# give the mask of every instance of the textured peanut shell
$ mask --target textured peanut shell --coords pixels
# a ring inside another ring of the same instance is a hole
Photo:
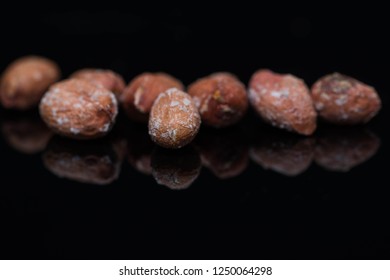
[[[200,112],[203,123],[217,128],[230,126],[242,119],[248,108],[248,100],[245,87],[236,77],[229,73],[216,73],[198,80],[189,86],[188,93],[192,96],[194,101]]]
[[[172,88],[160,94],[154,103],[150,114],[149,123],[149,134],[154,142],[160,146],[172,149],[180,148],[186,145],[192,141],[198,132],[201,122],[199,113],[191,97],[187,94],[175,88]]]
[[[119,98],[123,91],[125,87],[125,83],[123,77],[116,73],[110,70],[98,69],[86,69],[82,69],[75,72],[71,75],[71,79],[72,78],[82,79],[103,87],[112,92]]]
[[[75,79],[70,79],[54,84],[45,95],[42,100],[40,106],[40,113],[43,120],[54,132],[67,137],[78,139],[91,139],[101,137],[105,135],[111,130],[118,112],[117,103],[114,94],[102,87],[94,85],[86,81]]]
[[[50,85],[60,79],[60,70],[56,63],[46,58],[35,56],[26,56],[18,59],[9,65],[4,72],[1,78],[0,85],[0,101],[5,108],[24,110],[32,108],[38,105],[41,98]]]
[[[366,123],[372,119],[379,111],[381,107],[381,100],[375,89],[350,77],[338,73],[334,73],[321,78],[313,85],[311,93],[314,104],[320,118],[330,123],[345,125],[350,125]]]
[[[269,70],[258,70],[252,77],[249,86],[249,100],[252,106],[259,115],[268,123],[274,126],[301,134],[306,135],[312,135],[316,128],[316,119],[317,115],[307,87],[304,81],[292,75],[287,75],[277,74]]]
[[[131,119],[135,121],[146,122],[148,121],[148,117],[152,106],[159,94],[171,88],[176,88],[181,90],[185,89],[183,85],[180,81],[169,75],[164,73],[143,73],[133,79],[125,89],[120,99],[122,106],[129,117]]]

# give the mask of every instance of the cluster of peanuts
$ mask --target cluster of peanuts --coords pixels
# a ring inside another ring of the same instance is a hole
[[[3,107],[24,110],[39,106],[40,116],[49,128],[57,134],[74,139],[94,139],[107,135],[114,125],[118,112],[118,106],[122,107],[130,119],[148,124],[149,135],[156,144],[164,148],[177,149],[187,145],[194,139],[198,132],[201,124],[217,128],[232,126],[243,118],[250,104],[262,119],[273,126],[303,135],[312,135],[317,127],[317,117],[329,123],[347,125],[367,123],[378,113],[381,107],[381,100],[374,88],[352,78],[338,73],[331,74],[321,78],[309,89],[304,81],[292,75],[277,74],[269,70],[259,70],[253,74],[247,90],[244,84],[233,74],[222,72],[199,79],[188,86],[186,92],[183,84],[175,78],[165,73],[143,73],[136,77],[126,86],[124,79],[118,74],[110,70],[84,69],[73,73],[68,79],[60,81],[60,69],[56,63],[46,58],[34,56],[29,56],[18,59],[7,67],[0,80],[0,100]]]

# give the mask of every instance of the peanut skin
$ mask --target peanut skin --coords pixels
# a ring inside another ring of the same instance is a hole
[[[102,86],[115,94],[118,99],[122,93],[125,87],[125,83],[123,77],[116,73],[110,70],[98,69],[92,69],[87,68],[76,71],[70,77],[80,79],[91,82],[93,84]]]
[[[9,65],[3,73],[0,83],[0,97],[1,103],[5,108],[9,109],[26,110],[34,107],[38,105],[43,95],[50,85],[60,79],[60,70],[56,63],[46,58],[35,56],[26,56],[18,59]]]
[[[131,120],[144,123],[148,121],[149,114],[153,104],[159,94],[171,88],[176,88],[180,90],[184,89],[183,85],[180,81],[165,73],[143,73],[134,78],[128,85],[121,96],[120,101],[123,108]]]
[[[249,100],[252,106],[255,110],[262,118],[266,122],[276,127],[304,135],[309,135],[313,134],[317,127],[316,123],[317,117],[309,91],[304,81],[292,75],[277,74],[269,70],[258,70],[252,77],[249,86]]]
[[[378,113],[381,107],[381,100],[374,88],[348,76],[337,73],[334,73],[321,78],[313,85],[311,95],[320,118],[327,122],[340,125],[351,125],[367,123]]]
[[[155,143],[165,148],[176,149],[180,148],[190,143],[198,133],[201,121],[198,111],[191,97],[186,93],[174,88],[172,88],[160,94],[154,103],[150,114],[149,123],[149,134]]]
[[[40,114],[45,123],[56,133],[68,137],[78,139],[91,139],[101,137],[105,135],[110,131],[114,124],[118,111],[116,98],[113,93],[102,87],[83,80],[71,79],[54,84],[45,95],[42,99],[40,106]]]
[[[189,86],[188,92],[193,98],[200,112],[203,123],[213,127],[220,128],[233,125],[242,119],[248,108],[248,100],[245,87],[235,76],[229,73],[216,73],[206,77],[199,79]]]

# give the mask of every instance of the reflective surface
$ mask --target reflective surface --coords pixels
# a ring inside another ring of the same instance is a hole
[[[2,186],[0,200],[6,222],[7,232],[20,237],[22,257],[31,258],[41,257],[68,258],[106,258],[107,254],[120,258],[156,257],[202,255],[206,251],[214,257],[233,257],[224,237],[240,239],[228,244],[240,244],[233,250],[244,253],[245,247],[264,248],[250,256],[293,257],[302,245],[302,256],[309,254],[317,258],[324,256],[359,256],[356,245],[362,242],[353,237],[361,222],[371,224],[371,229],[382,225],[376,222],[375,213],[382,214],[383,200],[388,191],[384,184],[374,179],[382,173],[381,159],[382,139],[369,127],[337,127],[321,124],[317,133],[311,137],[304,137],[271,128],[251,113],[240,125],[228,129],[218,130],[204,127],[191,145],[179,150],[168,150],[157,147],[151,142],[145,126],[132,123],[121,115],[113,132],[106,138],[90,141],[77,141],[55,136],[43,125],[35,112],[19,113],[2,111],[2,160],[6,184]],[[375,243],[369,245],[359,244],[381,251],[381,246]],[[314,251],[309,245],[313,243],[320,251]],[[216,246],[217,251],[208,251],[209,246]],[[347,251],[340,253],[341,243]],[[339,235],[341,228],[348,236]],[[336,237],[337,248],[332,249]],[[20,256],[8,251],[9,256]],[[360,223],[354,224],[357,217]],[[182,249],[179,244],[186,244]]]
[[[109,138],[94,142],[77,142],[55,137],[40,122],[36,112],[21,114],[0,109],[0,163],[2,180],[0,184],[0,258],[9,259],[214,259],[390,259],[390,232],[387,225],[390,212],[388,168],[389,70],[388,16],[386,8],[367,4],[342,7],[341,3],[317,6],[292,2],[269,7],[273,2],[262,3],[263,9],[251,6],[226,3],[216,8],[195,4],[187,8],[163,2],[159,8],[146,2],[144,7],[123,8],[98,12],[78,11],[10,10],[6,6],[0,20],[3,41],[0,59],[0,72],[15,58],[30,54],[47,56],[59,63],[64,77],[84,67],[111,69],[123,75],[126,81],[145,71],[165,71],[188,85],[199,78],[218,71],[232,71],[245,85],[256,70],[265,68],[302,77],[310,87],[320,76],[336,71],[349,75],[375,87],[384,102],[379,116],[365,127],[336,128],[321,124],[314,137],[305,138],[271,129],[260,122],[252,113],[237,127],[221,131],[203,128],[193,144],[184,153],[159,150],[150,141],[145,128],[130,122],[122,115]],[[307,23],[303,31],[294,24],[299,18]]]
[[[3,138],[10,149],[26,156],[42,153],[41,157],[44,167],[57,177],[72,181],[94,185],[109,185],[119,179],[123,161],[127,162],[133,170],[143,175],[152,175],[157,184],[176,190],[186,189],[192,185],[199,175],[202,167],[206,169],[218,179],[225,180],[243,176],[251,160],[260,170],[273,172],[289,177],[303,175],[314,164],[329,172],[348,172],[352,169],[364,164],[376,155],[381,145],[381,140],[368,126],[344,127],[321,124],[314,136],[306,137],[273,128],[265,124],[252,113],[240,124],[230,128],[218,129],[204,127],[194,141],[184,149],[172,150],[161,148],[154,144],[149,137],[146,125],[133,123],[120,115],[119,123],[108,136],[98,140],[86,141],[74,140],[55,135],[42,122],[36,112],[7,112],[1,125]]]

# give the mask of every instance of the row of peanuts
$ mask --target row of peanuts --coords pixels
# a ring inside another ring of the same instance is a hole
[[[157,144],[166,148],[180,148],[191,142],[198,133],[202,121],[206,125],[218,128],[230,126],[240,121],[245,116],[249,103],[264,121],[274,126],[304,135],[312,135],[317,128],[317,116],[330,123],[351,125],[365,123],[372,119],[381,109],[381,100],[375,89],[350,77],[337,73],[331,74],[321,78],[314,84],[310,92],[304,81],[292,75],[277,74],[269,70],[260,70],[254,73],[249,83],[249,90],[231,73],[220,72],[197,80],[188,87],[186,93],[183,85],[180,81],[165,73],[143,73],[136,77],[126,86],[124,80],[120,75],[109,70],[87,69],[80,70],[72,74],[69,79],[58,82],[61,76],[59,67],[56,63],[46,58],[34,56],[28,56],[16,60],[7,67],[0,80],[0,99],[3,107],[24,110],[38,106],[42,119],[54,132],[67,137],[78,139],[92,139],[104,136],[113,128],[118,111],[118,102],[132,120],[147,122],[151,139]]]

